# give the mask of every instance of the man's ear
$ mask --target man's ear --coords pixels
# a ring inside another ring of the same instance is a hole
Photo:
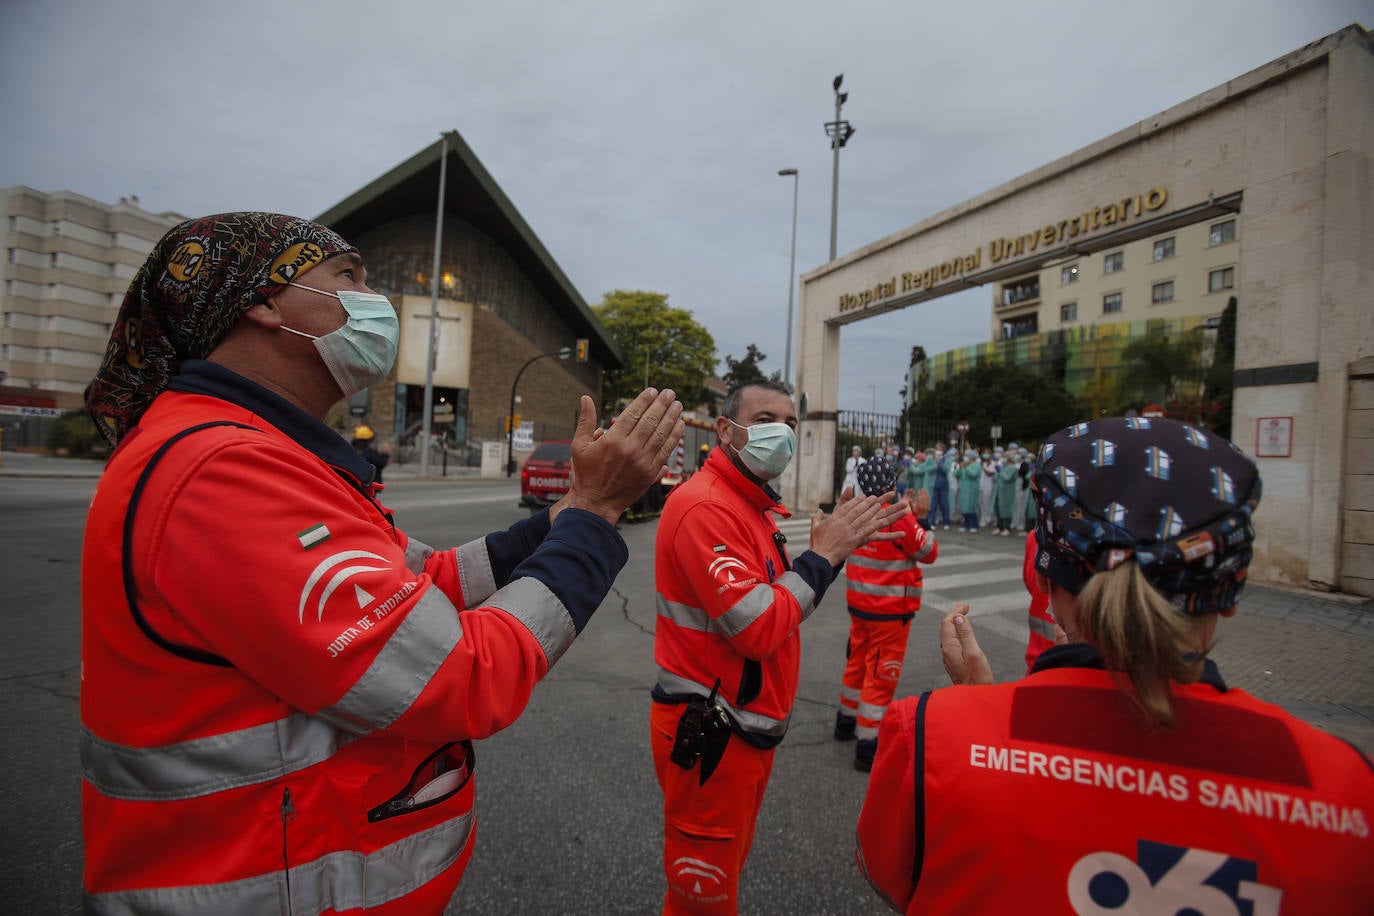
[[[266,299],[262,302],[254,305],[242,314],[244,318],[265,329],[278,329],[285,323],[281,312],[270,299]]]
[[[728,433],[731,427],[731,423],[729,419],[723,416],[717,416],[715,423],[715,428],[718,444],[723,444],[728,441]]]

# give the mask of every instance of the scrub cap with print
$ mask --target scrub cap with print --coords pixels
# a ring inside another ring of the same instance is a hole
[[[1243,586],[1255,536],[1251,518],[1261,498],[1261,481],[1256,466],[1230,441],[1189,424],[1161,418],[1108,418],[1076,425],[1052,435],[1040,449],[1033,474],[1033,487],[1038,505],[1036,568],[1058,585],[1076,595],[1095,573],[1110,570],[1129,560],[1137,563],[1148,582],[1182,613],[1198,617],[1235,606]]]

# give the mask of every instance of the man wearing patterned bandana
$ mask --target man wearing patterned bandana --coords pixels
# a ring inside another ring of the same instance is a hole
[[[153,251],[129,288],[86,402],[103,435],[116,447],[89,511],[83,553],[81,735],[85,910],[91,913],[440,913],[450,904],[473,848],[473,744],[511,723],[602,600],[628,555],[614,522],[658,475],[684,427],[672,392],[643,391],[609,431],[596,430],[592,400],[584,396],[572,451],[575,484],[560,503],[509,528],[455,549],[435,550],[397,529],[367,461],[322,421],[333,403],[384,378],[394,362],[398,325],[391,303],[368,288],[362,256],[334,232],[299,218],[251,211],[194,219],[171,229]]]
[[[1041,449],[1032,480],[1039,507],[1034,568],[1066,641],[1043,651],[1024,680],[996,685],[969,621],[967,604],[956,604],[941,625],[942,658],[955,686],[901,701],[889,708],[858,829],[858,859],[869,881],[895,908],[909,912],[1142,912],[1363,914],[1374,899],[1374,770],[1361,751],[1224,682],[1209,654],[1219,619],[1235,614],[1251,555],[1252,519],[1262,489],[1256,468],[1231,442],[1186,424],[1163,419],[1111,418],[1076,425],[1051,437]]]

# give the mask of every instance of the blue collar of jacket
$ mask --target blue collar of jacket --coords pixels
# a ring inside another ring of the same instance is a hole
[[[718,446],[711,451],[706,463],[706,467],[727,482],[743,496],[750,504],[761,511],[775,511],[785,518],[791,518],[791,512],[781,504],[779,494],[766,484],[760,485],[745,475],[730,459],[723,446]]]
[[[336,432],[300,408],[258,384],[220,365],[208,361],[192,359],[185,362],[169,384],[168,390],[217,398],[249,410],[331,466],[354,477],[365,486],[372,483],[376,470],[347,442]]]
[[[1068,643],[1050,647],[1039,655],[1030,673],[1063,668],[1083,668],[1106,669],[1097,647],[1082,643]],[[1197,681],[1213,687],[1221,692],[1225,692],[1229,689],[1223,679],[1215,662],[1209,658],[1204,660],[1203,672]]]

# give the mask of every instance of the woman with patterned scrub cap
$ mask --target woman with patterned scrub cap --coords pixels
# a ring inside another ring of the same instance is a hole
[[[1164,419],[1108,418],[1073,426],[1050,437],[1038,454],[1032,481],[1037,504],[1035,575],[1065,638],[1041,654],[1026,678],[998,685],[974,635],[967,604],[956,604],[941,624],[941,657],[955,685],[893,703],[882,720],[877,753],[857,831],[857,863],[875,889],[896,909],[910,913],[1027,913],[1368,914],[1374,897],[1374,769],[1361,751],[1226,683],[1209,655],[1221,618],[1235,615],[1251,555],[1261,483],[1255,465],[1230,442],[1196,427]]]

